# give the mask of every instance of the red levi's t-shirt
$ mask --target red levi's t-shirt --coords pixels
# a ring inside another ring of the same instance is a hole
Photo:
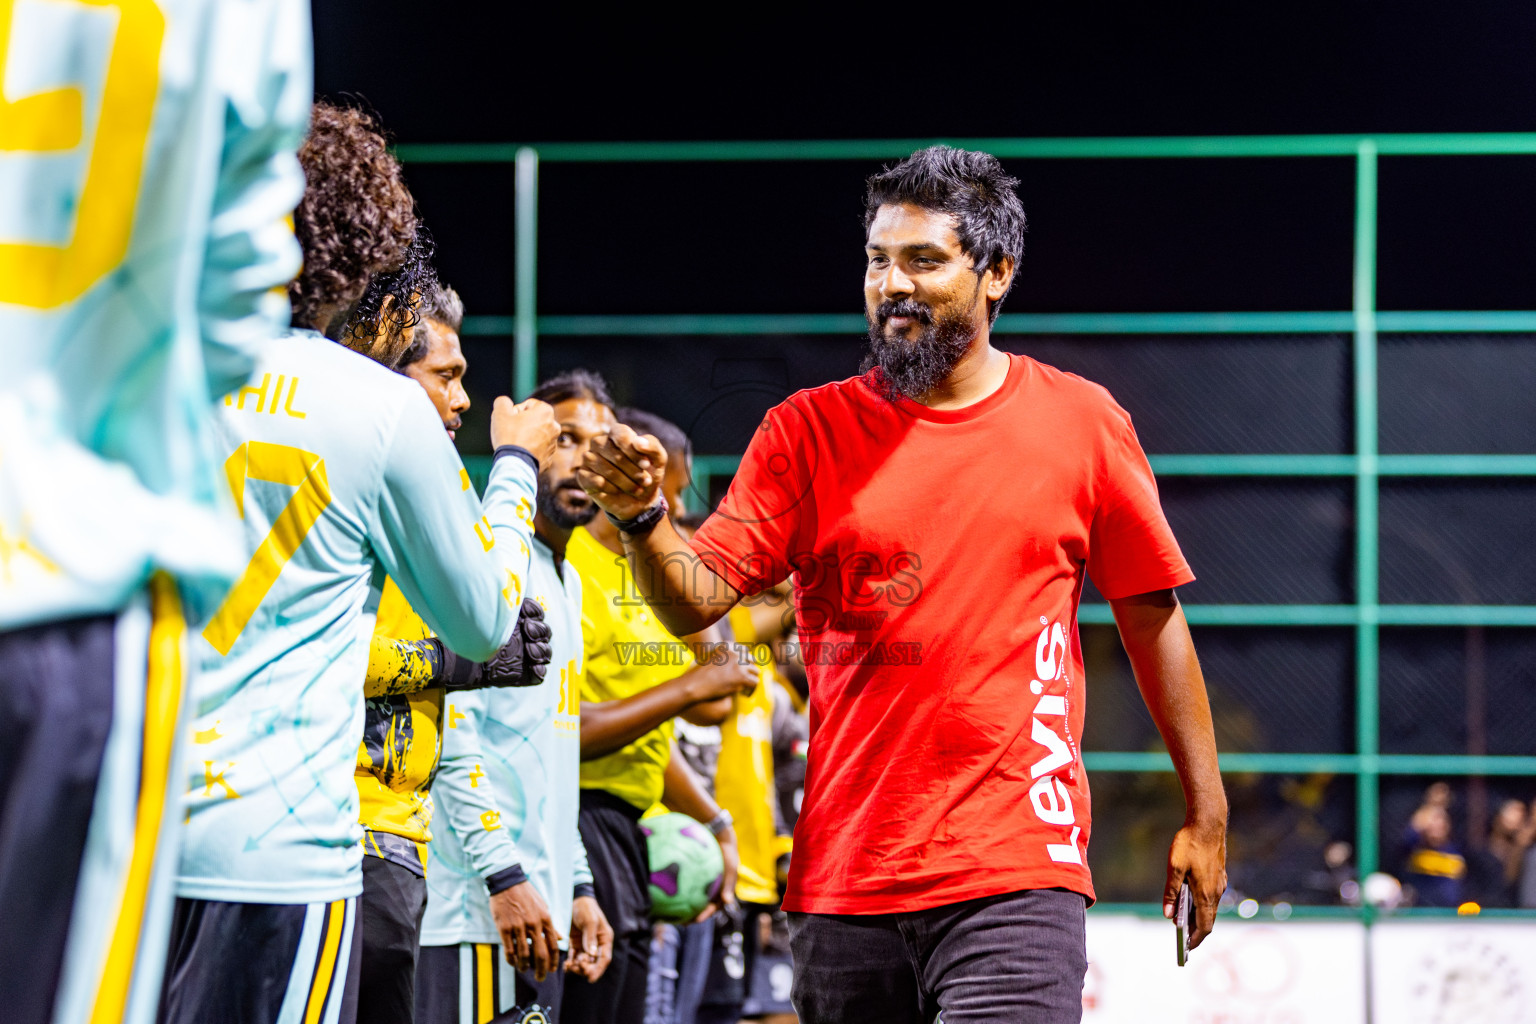
[[[908,400],[890,404],[858,377],[797,393],[766,414],[719,509],[698,531],[691,546],[716,572],[747,596],[794,575],[800,641],[811,688],[808,769],[785,909],[821,913],[882,913],[915,910],[1024,889],[1062,887],[1094,897],[1086,856],[1091,826],[1089,787],[1079,754],[1086,690],[1075,616],[1085,572],[1108,599],[1184,585],[1193,578],[1162,513],[1153,477],[1127,415],[1102,386],[1015,354],[1002,388],[979,403],[957,410],[933,410]]]

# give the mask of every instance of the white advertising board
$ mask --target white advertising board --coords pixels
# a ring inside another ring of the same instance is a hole
[[[1087,936],[1089,967],[1084,989],[1084,1024],[1362,1024],[1366,1019],[1366,930],[1360,923],[1291,921],[1284,924],[1236,921],[1224,918],[1182,969],[1175,964],[1174,928],[1165,921],[1127,916],[1089,914]],[[1377,1014],[1376,1024],[1398,1020]]]
[[[1377,923],[1372,930],[1372,991],[1376,1024],[1536,1024],[1536,925],[1521,922],[1391,920]]]

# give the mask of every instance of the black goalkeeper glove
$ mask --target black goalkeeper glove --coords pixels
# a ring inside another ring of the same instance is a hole
[[[542,607],[530,598],[524,598],[517,625],[511,638],[488,662],[478,663],[458,656],[434,639],[440,658],[440,667],[435,680],[449,691],[496,687],[513,687],[536,686],[543,682],[552,656],[551,631],[545,619]]]

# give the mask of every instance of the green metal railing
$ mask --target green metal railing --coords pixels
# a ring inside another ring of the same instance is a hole
[[[1152,466],[1160,476],[1338,477],[1355,481],[1355,602],[1336,605],[1186,605],[1191,624],[1214,626],[1334,626],[1354,628],[1356,668],[1356,750],[1350,754],[1232,753],[1221,757],[1224,772],[1349,774],[1356,778],[1357,865],[1362,876],[1378,867],[1379,787],[1382,777],[1404,775],[1475,776],[1536,775],[1536,757],[1452,755],[1430,756],[1383,755],[1379,735],[1379,626],[1536,627],[1536,606],[1381,605],[1378,600],[1379,482],[1382,477],[1536,477],[1536,455],[1380,455],[1377,442],[1377,333],[1536,332],[1536,311],[1377,311],[1377,163],[1382,156],[1536,155],[1536,133],[1138,138],[994,139],[683,143],[560,143],[532,146],[493,144],[402,145],[398,153],[408,163],[515,163],[516,172],[516,314],[469,317],[463,333],[515,337],[513,393],[525,396],[536,381],[538,337],[679,335],[814,334],[862,335],[863,315],[740,314],[728,315],[538,316],[536,310],[538,168],[541,163],[882,160],[900,158],[937,141],[1017,159],[1088,159],[1340,157],[1355,161],[1355,210],[1352,309],[1302,312],[1002,314],[994,334],[1244,334],[1349,333],[1352,337],[1353,455],[1151,455]],[[1084,754],[1089,767],[1104,771],[1143,772],[1172,770],[1166,753],[1092,752]],[[710,478],[734,473],[739,456],[711,455],[696,459],[696,472],[707,495]],[[1086,623],[1111,623],[1107,606],[1084,606],[1079,619]]]

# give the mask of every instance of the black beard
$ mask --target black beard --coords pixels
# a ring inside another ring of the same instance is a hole
[[[540,514],[557,527],[564,530],[570,530],[590,522],[600,510],[594,501],[586,509],[572,510],[559,503],[557,489],[577,483],[574,478],[552,483],[540,476],[536,498],[537,508]]]
[[[967,351],[979,333],[980,325],[965,315],[934,319],[931,308],[911,299],[882,302],[871,314],[867,314],[869,347],[859,369],[862,374],[873,370],[871,385],[885,400],[895,402],[900,395],[916,400],[944,381]],[[892,316],[912,317],[922,330],[916,340],[888,339],[883,331]]]

